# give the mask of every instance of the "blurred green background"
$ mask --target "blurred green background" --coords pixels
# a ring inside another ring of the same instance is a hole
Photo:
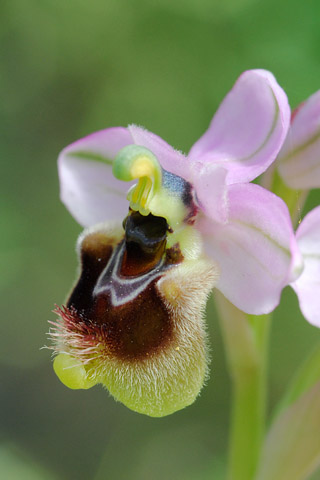
[[[116,402],[99,386],[87,391],[70,391],[62,385],[53,373],[49,350],[39,350],[46,343],[47,321],[55,318],[51,311],[55,303],[61,304],[74,279],[76,264],[74,245],[80,228],[59,201],[56,157],[62,148],[76,139],[101,128],[137,123],[160,135],[177,148],[186,152],[205,130],[219,103],[242,71],[251,68],[265,68],[272,71],[286,91],[293,107],[320,87],[320,4],[318,0],[157,0],[67,0],[2,0],[0,5],[1,171],[1,269],[0,284],[3,309],[0,328],[1,415],[0,478],[36,480],[41,479],[193,480],[222,479],[227,446],[230,387],[213,300],[209,302],[208,321],[212,350],[211,378],[194,405],[165,419],[151,419],[132,412]],[[284,292],[281,305],[276,313],[272,331],[270,381],[270,409],[280,397],[288,380],[320,334],[301,317],[295,295],[289,290]],[[319,193],[312,192],[306,209],[320,203]]]

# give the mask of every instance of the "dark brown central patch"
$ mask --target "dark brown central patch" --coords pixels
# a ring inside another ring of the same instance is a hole
[[[102,327],[105,333],[105,340],[111,353],[117,355],[115,356],[135,359],[151,355],[170,341],[172,333],[172,322],[169,314],[157,292],[155,286],[155,281],[140,294],[135,299],[120,306],[114,307],[110,300],[110,295],[101,294],[97,296],[88,315],[93,323]]]
[[[99,278],[109,262],[113,252],[119,249],[115,242],[102,233],[90,234],[82,243],[81,256],[82,271],[79,280],[74,289],[67,304],[67,308],[74,310],[81,321],[86,323],[96,341],[104,343],[108,352],[120,358],[136,360],[148,357],[168,345],[172,339],[173,329],[171,314],[165,306],[156,288],[156,283],[161,275],[161,270],[166,270],[182,260],[182,256],[178,254],[178,248],[167,250],[166,260],[162,266],[157,277],[147,284],[145,288],[131,300],[118,306],[113,305],[110,290],[104,290],[94,295],[94,289]],[[124,285],[133,278],[144,279],[153,268],[157,267],[159,260],[159,252],[164,252],[163,240],[160,248],[155,249],[155,256],[149,251],[142,250],[138,244],[134,244],[131,240],[127,242],[122,241],[120,245],[125,245],[119,268],[119,274]],[[106,278],[105,283],[112,282],[112,278]]]

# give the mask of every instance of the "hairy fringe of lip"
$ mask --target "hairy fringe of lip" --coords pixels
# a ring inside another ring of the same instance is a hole
[[[115,399],[121,402],[134,411],[154,417],[161,417],[175,412],[193,403],[208,377],[208,366],[209,360],[207,336],[204,318],[204,312],[208,296],[220,277],[218,267],[201,255],[197,258],[187,259],[167,270],[155,282],[155,289],[170,318],[171,328],[170,338],[163,346],[140,358],[120,358],[108,346],[107,332],[103,324],[97,324],[83,319],[73,307],[56,307],[55,312],[59,317],[56,322],[52,322],[49,334],[52,344],[53,355],[66,354],[76,360],[76,364],[84,366],[87,380],[93,385],[99,383],[105,386]],[[101,224],[86,230],[80,237],[78,243],[78,254],[87,236],[96,232],[108,235],[114,246],[123,235],[123,230],[118,226]]]

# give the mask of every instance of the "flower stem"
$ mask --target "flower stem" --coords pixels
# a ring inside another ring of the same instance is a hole
[[[231,420],[228,480],[249,480],[253,479],[258,464],[265,427],[266,405],[266,391],[267,355],[270,319],[266,314],[258,317],[247,315],[228,302],[221,294],[217,292],[215,298],[221,324],[230,375],[232,380],[232,411]]]

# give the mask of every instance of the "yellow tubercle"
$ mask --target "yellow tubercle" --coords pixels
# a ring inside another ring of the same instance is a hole
[[[55,357],[53,365],[54,370],[56,374],[62,383],[66,386],[71,389],[88,389],[94,386],[98,382],[88,377],[86,370],[83,364],[81,364],[79,360],[67,354],[62,353]]]

